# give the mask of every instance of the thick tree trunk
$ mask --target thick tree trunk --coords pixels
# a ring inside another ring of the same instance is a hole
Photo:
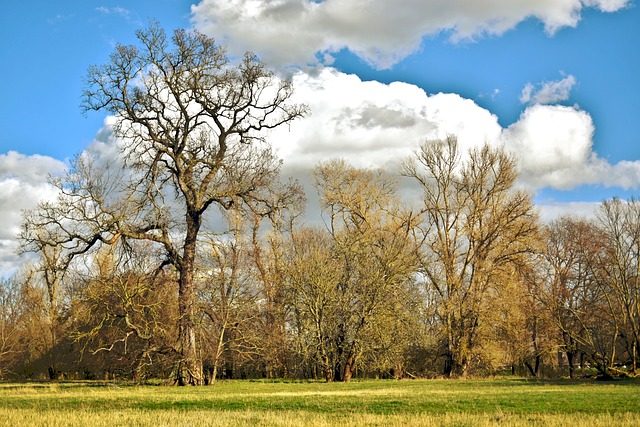
[[[343,380],[345,382],[349,382],[353,375],[353,371],[355,359],[355,353],[354,349],[351,349],[347,358],[344,369]]]
[[[198,353],[194,320],[194,304],[195,300],[194,285],[194,274],[197,238],[200,225],[200,219],[198,215],[187,215],[187,227],[182,260],[180,267],[178,301],[179,313],[179,322],[178,326],[179,332],[178,340],[181,359],[178,368],[176,381],[178,385],[203,385],[203,368]]]
[[[446,356],[443,373],[448,377],[464,377],[466,376],[469,364],[469,353],[459,345],[460,340],[456,343],[452,342],[453,333],[448,335],[451,337],[448,342],[445,356]]]

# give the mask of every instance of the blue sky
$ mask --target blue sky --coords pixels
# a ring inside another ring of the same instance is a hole
[[[640,8],[635,0],[499,0],[488,2],[476,0],[318,0],[260,0],[140,0],[134,1],[70,0],[7,3],[0,17],[0,54],[4,61],[0,71],[0,127],[0,220],[8,225],[0,235],[0,270],[11,263],[20,213],[49,193],[45,174],[60,171],[71,157],[96,144],[105,116],[97,112],[83,116],[80,109],[82,78],[90,65],[104,63],[116,43],[133,43],[135,30],[155,19],[167,29],[195,27],[227,45],[232,56],[251,49],[269,64],[293,77],[298,101],[310,104],[312,117],[272,136],[291,174],[301,176],[316,162],[338,154],[365,165],[393,167],[392,157],[403,157],[422,140],[457,133],[464,147],[487,141],[504,146],[523,159],[522,181],[549,216],[566,211],[586,212],[604,198],[637,194],[640,183]]]

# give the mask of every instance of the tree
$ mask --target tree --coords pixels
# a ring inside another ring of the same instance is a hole
[[[637,374],[638,353],[640,349],[640,202],[632,198],[626,202],[616,198],[602,202],[597,217],[608,244],[606,253],[599,265],[599,270],[601,281],[606,284],[608,293],[612,295],[618,308],[616,317],[617,323],[623,328],[622,335],[627,343],[626,350],[632,365],[633,375]]]
[[[80,344],[81,358],[93,377],[101,370],[107,375],[119,375],[139,381],[146,377],[148,371],[157,374],[162,373],[158,366],[165,368],[158,360],[176,354],[173,350],[173,340],[175,336],[176,296],[172,289],[176,278],[171,274],[165,274],[157,271],[154,260],[157,255],[148,242],[140,241],[126,249],[116,244],[104,248],[92,259],[90,264],[76,272],[76,281],[82,284],[73,304],[74,331],[71,337]]]
[[[465,162],[461,159],[456,138],[451,136],[443,141],[432,141],[422,144],[414,159],[408,160],[404,166],[404,174],[416,180],[422,190],[421,226],[417,232],[419,248],[420,270],[428,286],[436,292],[440,302],[439,315],[442,326],[442,340],[445,359],[444,373],[448,375],[466,376],[474,357],[478,356],[486,312],[491,309],[487,304],[489,295],[500,292],[500,276],[508,273],[513,264],[523,261],[522,255],[530,252],[537,233],[537,216],[529,194],[514,189],[517,173],[516,160],[499,149],[493,149],[486,145],[479,149],[471,150]]]
[[[80,157],[66,180],[57,182],[61,197],[57,204],[42,204],[37,212],[26,215],[23,239],[27,246],[34,241],[30,230],[41,228],[54,229],[52,245],[64,245],[68,256],[86,253],[99,244],[111,244],[120,239],[145,239],[160,245],[166,254],[161,266],[173,266],[178,274],[178,351],[180,358],[176,381],[180,385],[203,385],[202,365],[196,341],[194,275],[199,234],[206,214],[213,205],[225,210],[237,203],[249,203],[254,195],[277,178],[280,164],[265,141],[265,131],[287,123],[305,114],[306,107],[288,103],[293,88],[286,81],[279,81],[253,54],[246,54],[237,65],[232,65],[224,50],[212,39],[196,31],[176,30],[170,40],[156,22],[137,32],[138,46],[117,46],[106,64],[88,68],[83,95],[84,111],[105,110],[114,115],[113,132],[120,139],[124,166],[119,183],[103,169]]]
[[[39,337],[43,343],[43,361],[48,365],[49,379],[55,379],[60,374],[58,364],[56,347],[59,343],[64,333],[64,319],[68,307],[64,307],[63,301],[64,293],[64,277],[67,271],[66,261],[60,247],[50,246],[44,239],[36,239],[39,258],[32,266],[33,271],[28,276],[23,285],[26,301],[30,306],[31,316],[41,317],[41,322],[48,329],[46,333]]]
[[[411,232],[413,224],[411,215],[401,207],[397,193],[397,182],[383,170],[355,168],[343,161],[333,161],[316,166],[315,171],[316,183],[323,207],[328,216],[327,227],[330,234],[332,254],[340,273],[338,278],[326,278],[330,281],[320,285],[333,287],[332,298],[335,305],[332,311],[334,358],[334,380],[349,381],[360,359],[377,353],[381,359],[390,355],[398,347],[402,346],[402,333],[395,333],[396,342],[392,344],[388,332],[402,329],[404,309],[412,300],[409,296],[408,284],[416,268]],[[318,287],[318,279],[303,276],[300,285]],[[311,260],[317,262],[328,254],[315,253]],[[403,364],[395,357],[393,363]],[[327,291],[321,288],[317,292]]]
[[[287,285],[287,301],[292,308],[296,349],[301,356],[305,365],[310,365],[313,377],[320,376],[329,382],[334,380],[335,352],[334,340],[336,336],[339,319],[338,315],[340,303],[336,295],[342,272],[342,265],[332,248],[331,235],[324,229],[305,228],[297,231],[292,237],[287,248],[284,274]]]
[[[551,356],[557,351],[557,337],[553,319],[542,300],[542,295],[546,287],[549,272],[547,263],[545,262],[544,239],[540,243],[539,252],[530,254],[530,258],[528,262],[520,267],[516,278],[520,283],[523,293],[511,297],[517,302],[513,304],[518,311],[520,316],[524,319],[524,328],[526,345],[521,346],[520,360],[524,365],[531,376],[536,377],[540,376],[542,366],[547,355],[546,366],[552,365],[553,360]],[[509,301],[503,303],[508,306]]]
[[[20,338],[23,331],[20,324],[20,319],[22,308],[20,293],[20,282],[14,278],[0,278],[0,379],[4,379],[6,375],[12,372],[16,366],[21,354]]]
[[[258,203],[250,204],[246,220],[250,236],[252,266],[255,268],[255,276],[262,289],[263,306],[262,311],[264,341],[262,360],[264,374],[268,377],[280,376],[284,377],[288,376],[289,368],[287,361],[290,351],[287,339],[287,313],[284,301],[284,284],[282,259],[285,249],[283,248],[286,237],[291,235],[296,226],[296,222],[303,212],[306,201],[302,187],[290,181],[287,185],[270,187],[263,195]],[[267,232],[260,231],[267,227]]]
[[[546,247],[544,253],[545,274],[541,278],[541,284],[537,290],[537,299],[543,304],[550,315],[560,335],[559,348],[566,356],[569,369],[569,377],[574,378],[577,356],[582,352],[591,353],[591,336],[589,331],[593,329],[597,306],[602,298],[601,285],[594,273],[596,271],[597,255],[605,241],[604,237],[595,225],[587,220],[568,217],[561,217],[547,226],[545,230]]]

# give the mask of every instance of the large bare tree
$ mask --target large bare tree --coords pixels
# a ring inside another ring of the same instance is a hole
[[[481,329],[488,307],[488,296],[495,292],[500,293],[500,278],[532,248],[532,239],[537,235],[537,215],[529,195],[514,188],[517,175],[516,160],[500,150],[486,146],[470,151],[463,161],[455,136],[450,136],[446,140],[425,142],[415,157],[404,164],[404,173],[418,182],[422,191],[421,225],[418,234],[420,245],[421,272],[429,288],[437,293],[440,304],[438,313],[442,324],[442,340],[445,359],[444,374],[462,376],[466,375],[481,343]]]
[[[305,114],[306,107],[289,103],[292,92],[291,84],[278,79],[253,54],[247,54],[233,65],[224,50],[213,39],[195,31],[176,30],[170,39],[157,23],[151,23],[148,28],[137,31],[138,45],[118,45],[105,64],[89,68],[85,82],[83,106],[86,111],[104,110],[114,115],[113,132],[120,139],[125,168],[117,180],[81,156],[68,177],[57,183],[62,196],[56,204],[42,204],[36,213],[27,214],[22,237],[27,247],[35,241],[32,230],[48,229],[52,247],[62,243],[70,256],[87,252],[98,243],[112,243],[119,239],[146,239],[161,245],[166,255],[163,264],[174,266],[178,273],[178,308],[179,316],[177,348],[181,361],[177,370],[177,384],[203,384],[202,365],[198,351],[194,323],[195,315],[194,270],[199,235],[206,214],[213,205],[227,210],[237,204],[250,203],[254,195],[277,178],[280,164],[265,143],[265,132]]]

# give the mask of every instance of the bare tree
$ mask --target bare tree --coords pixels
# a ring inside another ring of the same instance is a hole
[[[433,141],[424,143],[413,160],[406,161],[403,172],[418,182],[423,192],[423,206],[420,213],[422,225],[418,234],[421,264],[420,270],[426,279],[427,285],[435,290],[440,300],[439,314],[442,325],[442,336],[445,359],[444,374],[465,376],[480,345],[480,332],[486,311],[488,294],[500,291],[500,275],[514,263],[520,262],[523,255],[531,250],[532,240],[537,234],[537,216],[529,194],[514,189],[517,173],[516,161],[504,152],[487,146],[469,152],[468,160],[462,161],[455,136],[442,141]]]
[[[21,353],[20,339],[22,338],[23,329],[20,323],[20,319],[23,306],[20,294],[20,282],[14,278],[0,278],[0,379],[4,379],[6,375],[12,372],[18,363]]]
[[[569,369],[569,374],[573,379],[579,354],[590,352],[590,330],[596,317],[594,311],[603,296],[601,286],[594,274],[594,263],[598,262],[597,255],[604,241],[604,237],[596,226],[587,220],[568,217],[562,217],[545,227],[546,247],[544,253],[544,274],[540,275],[541,284],[537,289],[537,300],[542,303],[550,315],[559,333],[559,350],[565,353]]]
[[[397,194],[397,183],[391,176],[381,170],[355,168],[343,161],[333,161],[317,166],[315,172],[317,186],[327,218],[327,227],[331,237],[333,256],[339,260],[340,276],[334,284],[333,297],[336,304],[335,334],[333,338],[335,349],[334,380],[349,382],[361,357],[376,352],[381,354],[390,349],[387,335],[382,332],[393,330],[402,317],[404,303],[409,302],[407,284],[416,269],[411,231],[413,226],[411,214],[401,207]],[[398,339],[403,335],[397,334]]]
[[[603,202],[597,212],[597,217],[608,244],[606,253],[599,265],[600,280],[607,286],[607,290],[615,300],[615,305],[620,308],[615,319],[622,329],[621,334],[627,344],[626,350],[632,365],[633,374],[637,375],[638,353],[640,349],[640,201],[633,199],[625,201],[615,198]]]
[[[342,272],[342,265],[332,249],[331,235],[325,230],[309,228],[296,231],[286,249],[284,275],[287,286],[287,302],[292,308],[296,349],[304,361],[311,366],[313,376],[321,376],[328,382],[334,380],[335,351],[334,340],[336,336],[339,319],[338,314],[340,302],[336,296]],[[320,374],[316,375],[319,367]]]
[[[125,249],[117,244],[102,248],[91,260],[90,264],[78,269],[75,280],[81,283],[80,291],[74,302],[73,313],[75,329],[71,337],[80,344],[81,356],[87,365],[93,365],[95,371],[102,369],[107,374],[129,377],[136,381],[142,381],[149,371],[162,374],[158,367],[164,365],[157,362],[159,358],[171,360],[177,353],[174,348],[176,312],[175,277],[171,274],[158,274],[154,259],[156,255],[147,242],[135,242],[132,248]],[[107,360],[106,366],[102,362],[102,358]]]
[[[43,342],[43,352],[42,357],[47,365],[47,369],[50,379],[55,379],[59,374],[58,369],[57,351],[56,347],[59,343],[64,333],[66,312],[68,311],[68,306],[64,307],[64,279],[68,266],[61,247],[49,245],[46,240],[37,238],[33,241],[38,249],[39,259],[30,266],[31,270],[25,277],[23,285],[23,291],[32,316],[40,317],[43,325],[47,331],[44,335],[38,337]]]
[[[237,203],[249,202],[259,189],[278,178],[279,164],[264,141],[265,132],[304,115],[306,107],[287,103],[293,91],[289,83],[278,80],[254,55],[248,54],[236,65],[231,65],[223,48],[202,33],[177,30],[170,40],[156,22],[137,32],[139,46],[117,46],[106,64],[89,68],[86,79],[83,105],[86,110],[106,110],[114,115],[113,131],[123,141],[122,150],[126,172],[122,174],[123,183],[113,188],[113,182],[80,158],[71,174],[57,185],[63,197],[57,205],[44,205],[35,213],[27,215],[23,236],[27,246],[33,242],[32,230],[39,228],[55,229],[53,243],[65,245],[68,256],[85,253],[99,243],[111,244],[120,239],[146,239],[162,246],[166,255],[163,264],[174,266],[178,273],[178,347],[181,358],[176,380],[181,385],[199,385],[203,383],[202,365],[196,341],[194,276],[198,238],[205,216],[213,205],[227,210]]]
[[[302,187],[295,182],[267,187],[258,203],[248,204],[249,210],[246,214],[246,221],[250,238],[252,265],[255,269],[257,282],[261,285],[264,303],[262,316],[264,339],[262,362],[266,377],[281,376],[285,377],[289,375],[288,357],[291,352],[287,340],[287,311],[284,301],[284,284],[282,258],[285,250],[284,245],[285,239],[292,234],[297,222],[303,211],[306,200]]]

